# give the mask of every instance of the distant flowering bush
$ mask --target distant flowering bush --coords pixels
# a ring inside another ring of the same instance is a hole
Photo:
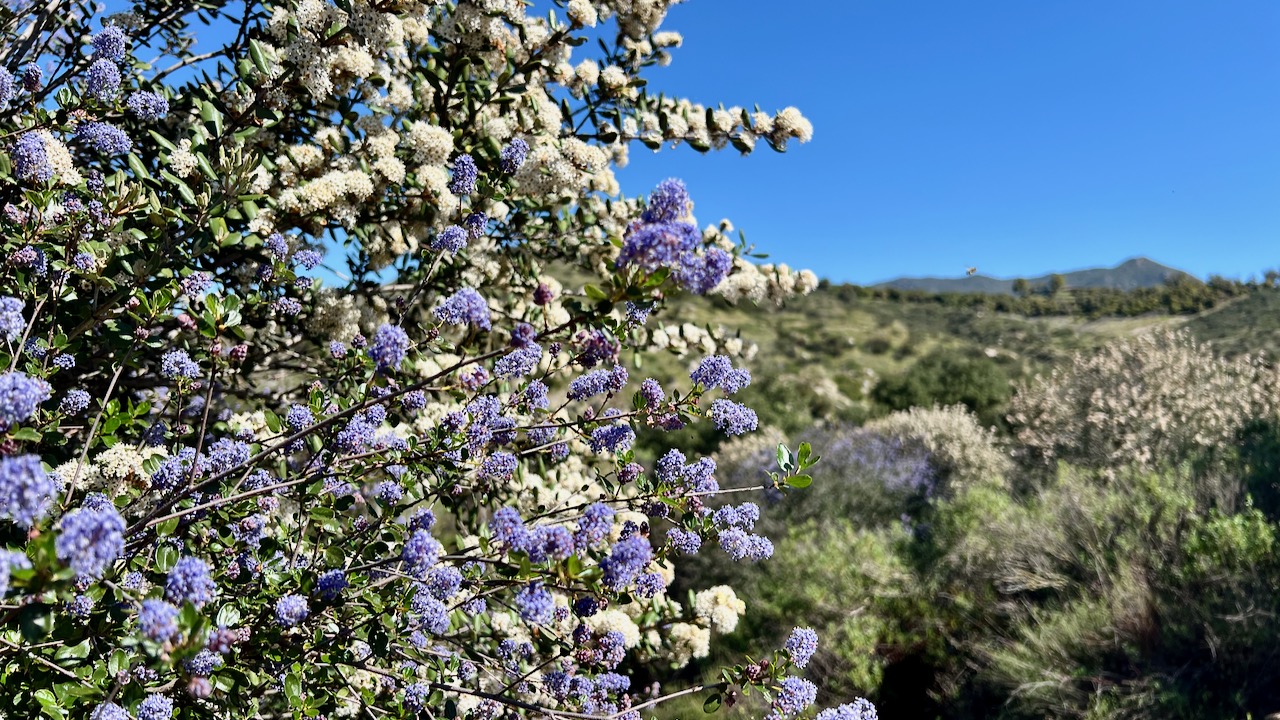
[[[649,468],[633,452],[637,433],[709,422],[730,436],[754,432],[756,413],[728,397],[750,383],[742,341],[687,324],[648,327],[673,291],[777,301],[815,287],[813,274],[751,264],[727,222],[698,230],[688,187],[672,178],[645,199],[623,195],[613,174],[634,146],[688,145],[698,151],[807,142],[813,129],[794,107],[775,114],[701,105],[647,91],[641,71],[667,61],[680,36],[660,30],[666,0],[572,0],[536,14],[522,2],[253,2],[234,6],[216,1],[189,10],[142,3],[108,18],[86,15],[87,5],[27,4],[0,19],[0,545],[0,681],[9,711],[33,716],[160,720],[177,717],[443,717],[557,716],[637,719],[665,699],[703,692],[710,710],[742,693],[763,692],[778,718],[809,712],[816,689],[799,676],[818,640],[804,632],[705,686],[667,689],[649,682],[707,654],[711,632],[731,632],[744,608],[729,587],[704,589],[689,608],[666,594],[678,556],[702,552],[761,562],[774,552],[752,503],[725,504],[713,460],[669,452]],[[631,376],[626,360],[653,348],[708,356],[681,388]],[[807,485],[808,447],[758,483],[789,490]],[[196,18],[234,24],[195,50]],[[569,62],[591,32],[607,42]]]
[[[1273,417],[1280,407],[1280,370],[1258,356],[1223,359],[1185,332],[1163,330],[1146,335],[1122,339],[1096,351],[1077,353],[1067,365],[1020,387],[1008,408],[1025,459],[1035,463],[1067,462],[1111,474],[1127,465],[1150,469],[1233,443],[1239,432],[1250,420]]]

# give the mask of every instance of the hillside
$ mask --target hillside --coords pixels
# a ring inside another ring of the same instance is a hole
[[[1104,288],[1120,290],[1129,290],[1161,286],[1171,278],[1190,277],[1187,273],[1161,264],[1147,258],[1140,257],[1127,260],[1113,268],[1096,268],[1060,273],[1067,288]],[[967,293],[1012,294],[1015,278],[998,278],[977,274],[969,277],[957,278],[939,278],[935,277],[915,278],[907,277],[899,278],[874,286],[909,291],[919,291],[933,293]],[[1033,278],[1026,278],[1031,290],[1040,290],[1049,287],[1052,273]]]
[[[924,358],[957,357],[979,366],[995,369],[996,376],[1013,381],[1035,375],[1077,351],[1102,345],[1118,337],[1148,332],[1159,327],[1183,327],[1227,355],[1262,352],[1273,358],[1280,358],[1280,290],[1255,285],[1203,312],[1182,314],[1152,312],[1132,317],[1089,318],[1081,315],[1032,316],[967,307],[858,296],[850,286],[825,285],[808,296],[793,300],[784,307],[736,305],[699,298],[672,299],[679,309],[673,314],[696,324],[720,325],[760,348],[749,365],[758,381],[745,392],[750,405],[762,409],[762,421],[788,432],[800,431],[817,421],[848,420],[856,422],[889,411],[876,397],[876,386],[905,375]],[[645,371],[661,378],[684,376],[692,359],[660,355],[645,359]]]

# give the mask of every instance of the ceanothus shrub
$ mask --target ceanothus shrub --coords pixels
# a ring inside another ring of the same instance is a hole
[[[645,199],[624,197],[612,175],[633,145],[687,144],[698,151],[808,140],[811,126],[793,107],[774,114],[702,106],[646,91],[640,72],[668,59],[680,36],[659,29],[667,7],[661,0],[571,1],[536,16],[517,0],[202,4],[141,3],[106,18],[81,1],[19,5],[0,21],[0,653],[6,712],[52,718],[534,716],[637,718],[666,698],[703,693],[710,709],[743,693],[764,692],[774,718],[808,713],[816,692],[798,673],[814,650],[809,636],[727,668],[718,684],[673,689],[653,683],[706,652],[710,631],[737,625],[732,589],[710,589],[689,609],[666,594],[679,553],[721,553],[724,560],[767,561],[773,545],[753,530],[756,514],[719,489],[712,460],[668,453],[646,468],[632,451],[637,429],[711,423],[730,436],[755,431],[756,414],[731,398],[751,377],[731,355],[740,341],[646,327],[674,292],[777,299],[813,288],[813,274],[753,267],[722,225],[698,230],[686,186],[666,180]],[[681,388],[632,376],[623,359],[656,347],[688,352],[691,343],[708,357]],[[806,486],[807,448],[760,484]],[[600,52],[569,60],[604,21],[615,23]],[[864,703],[829,709],[823,717],[874,717]],[[215,23],[195,46],[197,18]]]

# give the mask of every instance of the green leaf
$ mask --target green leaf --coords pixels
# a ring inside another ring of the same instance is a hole
[[[302,701],[301,696],[301,681],[297,674],[291,672],[286,678],[284,686],[286,696],[289,700],[291,705],[301,705]]]
[[[721,693],[717,693],[705,699],[703,706],[703,711],[708,714],[716,713],[721,707],[723,699]]]
[[[786,478],[786,484],[795,488],[807,488],[812,484],[813,478],[808,475],[796,475]]]
[[[785,469],[789,467],[791,455],[789,448],[783,443],[778,443],[776,455],[777,463],[780,468]]]
[[[219,626],[230,627],[237,625],[240,619],[241,615],[238,608],[232,604],[227,604],[220,609],[216,617],[216,621]]]
[[[166,545],[157,549],[156,554],[156,561],[157,569],[161,572],[168,572],[176,562],[178,554],[176,548]]]
[[[43,435],[38,431],[32,428],[19,428],[11,434],[12,439],[19,441],[39,442]]]
[[[584,287],[584,291],[588,297],[594,300],[599,301],[605,300],[608,296],[602,289],[594,285],[588,284]]]
[[[255,67],[264,75],[270,75],[270,63],[262,46],[258,40],[250,40],[249,46],[250,56]]]

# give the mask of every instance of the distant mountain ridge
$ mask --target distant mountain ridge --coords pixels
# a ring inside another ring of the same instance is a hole
[[[1112,268],[1094,268],[1056,274],[1063,276],[1066,288],[1104,288],[1127,290],[1159,286],[1174,278],[1184,277],[1194,279],[1191,275],[1180,270],[1166,266],[1144,257],[1136,257],[1125,261]],[[1005,279],[977,274],[969,277],[957,278],[940,278],[934,277],[916,278],[906,277],[894,279],[874,286],[910,291],[920,291],[928,293],[960,293],[1013,294],[1013,285],[1016,278]],[[1051,274],[1025,278],[1031,290],[1044,289],[1050,282]]]

